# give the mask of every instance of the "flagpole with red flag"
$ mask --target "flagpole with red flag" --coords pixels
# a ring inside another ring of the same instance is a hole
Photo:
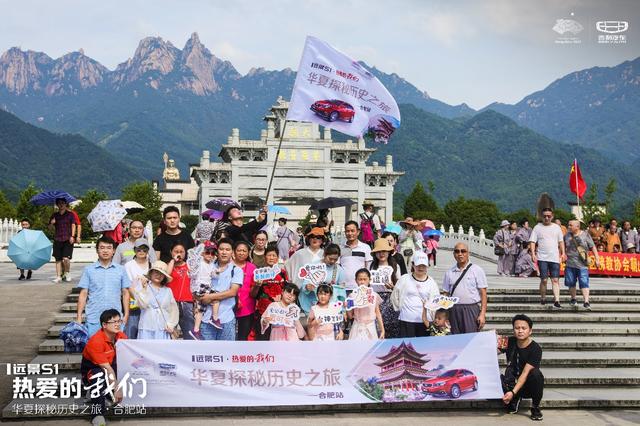
[[[583,196],[586,191],[587,187],[586,183],[582,177],[581,172],[576,159],[574,157],[574,161],[572,165],[569,180],[570,191],[576,194],[577,201],[578,211],[580,211],[580,200]]]

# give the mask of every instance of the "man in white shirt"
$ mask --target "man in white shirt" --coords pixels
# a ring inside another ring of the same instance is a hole
[[[529,240],[533,263],[537,262],[540,273],[540,288],[541,304],[546,305],[546,295],[547,283],[549,276],[551,279],[554,298],[553,309],[562,309],[560,302],[560,292],[559,283],[560,263],[566,261],[565,247],[562,230],[557,224],[553,223],[553,212],[549,207],[542,210],[543,222],[538,224],[534,227]]]
[[[371,249],[368,245],[358,240],[360,230],[357,222],[353,221],[347,221],[344,226],[346,239],[345,243],[340,246],[341,252],[341,256],[339,261],[344,270],[345,274],[346,289],[348,294],[357,288],[355,277],[355,272],[362,268],[369,269],[372,260]]]

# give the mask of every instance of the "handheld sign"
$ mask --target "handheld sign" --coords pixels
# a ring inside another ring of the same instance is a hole
[[[292,304],[286,307],[285,307],[278,303],[272,303],[265,311],[262,317],[269,317],[269,322],[262,321],[262,333],[264,334],[269,325],[278,325],[293,328],[300,317],[300,308],[296,305]]]
[[[393,268],[390,266],[383,266],[371,271],[371,287],[377,292],[384,292],[389,290],[385,285],[392,282],[391,277],[393,273]]]
[[[330,304],[325,308],[321,308],[316,305],[314,311],[315,316],[318,321],[322,324],[333,324],[342,323],[344,320],[344,316],[342,312],[343,304],[340,300],[335,302]]]
[[[310,283],[316,287],[320,284],[326,281],[327,271],[326,264],[322,263],[318,263],[316,264],[307,264],[300,268],[298,274],[298,278],[306,280]]]
[[[254,270],[254,281],[260,281],[271,280],[275,278],[281,271],[281,266],[275,265],[272,267],[265,267]]]
[[[375,300],[375,293],[371,287],[364,286],[360,286],[355,290],[347,297],[346,302],[346,310],[349,311],[356,308],[360,308],[368,306],[374,304]]]
[[[434,312],[440,309],[449,309],[459,301],[458,297],[441,296],[437,296],[430,301],[425,301],[424,305],[426,309]]]

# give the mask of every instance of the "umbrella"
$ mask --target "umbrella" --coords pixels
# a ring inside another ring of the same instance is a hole
[[[89,336],[88,330],[85,325],[74,322],[70,322],[61,329],[60,334],[60,338],[64,344],[64,351],[68,353],[78,352],[82,352],[88,340]]]
[[[280,214],[285,214],[289,215],[292,213],[286,207],[273,205],[268,205],[268,211],[273,213]]]
[[[52,250],[52,244],[42,231],[37,230],[23,229],[9,241],[8,256],[16,265],[20,269],[36,270],[51,260]]]
[[[104,201],[100,201],[87,217],[91,225],[94,232],[100,232],[114,230],[121,221],[126,215],[127,213],[120,200],[106,200]]]
[[[219,198],[211,200],[204,205],[208,208],[219,211],[225,212],[231,208],[241,208],[238,202],[234,201],[233,199],[227,198]]]
[[[129,215],[130,214],[137,213],[142,211],[146,208],[145,207],[138,203],[134,201],[122,201],[122,205]]]
[[[319,210],[330,209],[340,207],[350,206],[356,202],[349,199],[333,197],[329,197],[313,202],[310,207],[311,210]]]
[[[444,236],[444,235],[441,231],[434,229],[428,229],[424,231],[423,230],[422,235],[426,238],[427,238],[431,236],[440,237]]]
[[[202,213],[204,216],[204,214],[208,214],[210,219],[219,220],[220,220],[223,218],[224,212],[216,210],[210,209]]]
[[[391,232],[396,234],[400,234],[402,230],[402,229],[398,223],[392,221],[387,224],[384,230],[388,232]]]
[[[53,190],[51,191],[46,191],[33,196],[30,200],[31,203],[38,206],[43,205],[54,205],[56,199],[63,198],[69,203],[76,201],[76,198],[72,196],[68,193],[64,191],[58,190]]]

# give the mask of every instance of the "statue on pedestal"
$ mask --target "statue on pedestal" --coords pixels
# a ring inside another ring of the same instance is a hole
[[[175,167],[175,162],[173,159],[169,159],[166,151],[163,155],[164,166],[163,177],[165,181],[175,180],[179,180],[180,176],[179,171],[177,167]]]

